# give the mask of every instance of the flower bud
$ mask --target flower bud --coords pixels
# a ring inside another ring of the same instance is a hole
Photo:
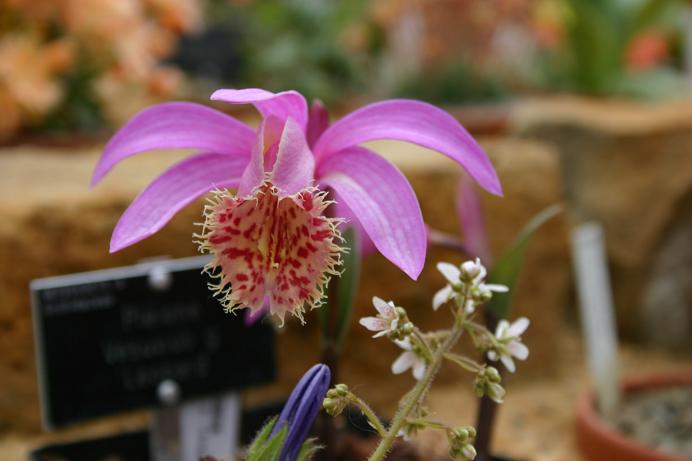
[[[484,304],[488,302],[492,299],[492,291],[482,285],[476,287],[472,292],[472,296],[474,300],[479,304]]]
[[[326,412],[328,414],[332,416],[337,416],[343,412],[346,406],[346,402],[344,399],[332,398],[327,397],[323,401],[322,406]]]
[[[460,279],[465,282],[470,282],[475,280],[478,276],[482,274],[482,266],[480,265],[480,261],[466,261],[460,266],[461,272]]]
[[[476,457],[477,453],[474,446],[472,444],[468,443],[462,447],[461,452],[463,456],[464,459],[468,460],[472,460]]]
[[[485,368],[484,373],[487,378],[490,382],[496,383],[500,383],[501,381],[501,377],[498,370],[495,367],[489,366]]]
[[[415,328],[413,324],[414,323],[408,322],[403,325],[402,324],[401,331],[403,336],[408,336],[412,334]]]
[[[343,397],[347,397],[349,393],[349,389],[347,385],[342,383],[338,383],[334,388],[334,389],[337,393],[338,396]]]
[[[329,386],[330,378],[330,370],[325,364],[318,364],[308,370],[295,387],[274,426],[269,437],[275,436],[284,426],[288,426],[288,432],[281,453],[280,459],[296,459],[297,455],[304,443],[309,431],[313,424]]]
[[[497,383],[491,382],[487,384],[486,395],[497,403],[502,403],[506,392],[502,386]]]

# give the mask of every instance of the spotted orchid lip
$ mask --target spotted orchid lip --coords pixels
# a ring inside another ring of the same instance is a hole
[[[324,193],[310,187],[292,196],[281,197],[273,185],[266,180],[250,197],[240,198],[224,191],[218,193],[206,210],[205,233],[200,236],[200,249],[215,255],[207,267],[209,274],[215,274],[217,281],[212,287],[227,311],[248,307],[253,314],[261,310],[268,298],[270,312],[283,321],[286,313],[291,313],[302,321],[304,312],[320,305],[325,287],[331,276],[337,274],[342,249],[338,244],[341,238],[338,228],[339,219],[323,216],[324,209],[329,205]]]

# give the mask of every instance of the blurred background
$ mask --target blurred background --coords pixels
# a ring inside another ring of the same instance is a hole
[[[499,172],[506,198],[483,196],[490,246],[495,250],[505,247],[532,216],[553,203],[564,204],[564,213],[539,230],[529,248],[515,299],[513,316],[526,315],[533,320],[526,338],[532,357],[508,383],[508,399],[502,411],[496,446],[522,459],[581,459],[574,441],[574,398],[591,385],[584,357],[569,247],[571,229],[592,220],[603,226],[619,336],[622,375],[689,368],[692,345],[692,2],[669,0],[0,0],[0,389],[0,458],[25,460],[27,450],[47,440],[40,429],[28,284],[34,278],[130,264],[154,255],[189,256],[197,251],[190,238],[201,212],[200,203],[186,208],[164,231],[134,247],[110,256],[107,251],[111,230],[130,200],[154,177],[184,154],[155,152],[124,163],[97,188],[88,190],[91,171],[108,136],[139,110],[161,101],[188,100],[209,104],[208,97],[217,88],[259,87],[274,91],[293,89],[327,104],[333,120],[365,103],[384,98],[418,98],[446,108],[482,143]],[[391,141],[372,145],[399,166],[414,186],[429,226],[456,236],[461,232],[453,210],[459,170],[441,155]],[[429,329],[445,325],[429,313],[430,297],[444,282],[433,268],[437,260],[462,261],[454,252],[432,248],[421,281],[414,283],[378,255],[365,260],[355,316],[369,312],[372,295],[394,299]],[[392,410],[391,393],[411,384],[404,378],[389,380],[388,365],[398,352],[393,347],[380,355],[370,354],[368,335],[354,324],[345,353],[344,377],[384,412]],[[307,331],[291,324],[281,336],[279,384],[247,397],[254,403],[274,391],[289,389],[308,364],[316,361],[317,330],[309,319]],[[474,418],[473,396],[458,392],[460,376],[451,371],[440,376],[441,394],[430,405],[442,416]],[[65,432],[68,437],[103,433],[142,423],[141,414]],[[255,125],[259,119],[250,107],[212,105]],[[389,381],[386,393],[372,382],[373,376]],[[433,448],[442,443],[431,435],[426,443]]]

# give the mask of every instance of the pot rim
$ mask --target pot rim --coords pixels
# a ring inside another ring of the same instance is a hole
[[[577,401],[577,429],[578,443],[581,453],[586,454],[595,449],[588,441],[599,440],[599,446],[607,446],[610,450],[622,453],[624,459],[643,459],[663,461],[690,461],[690,459],[677,454],[660,451],[636,439],[630,438],[610,425],[601,418],[595,408],[595,393],[592,389],[582,393]],[[628,377],[622,380],[621,387],[623,394],[647,390],[681,386],[692,386],[692,368],[683,370],[659,372],[640,376]]]

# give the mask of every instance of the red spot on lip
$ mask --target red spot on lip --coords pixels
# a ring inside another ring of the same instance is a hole
[[[307,211],[311,210],[313,206],[313,202],[312,195],[308,193],[302,193],[301,196],[303,208]]]
[[[289,259],[288,261],[294,268],[299,269],[301,266],[301,262],[295,259]]]
[[[257,227],[256,223],[253,223],[247,230],[243,232],[243,235],[244,237],[249,239],[256,228]]]
[[[215,245],[221,244],[227,242],[231,240],[231,237],[223,235],[211,235],[213,236],[209,237],[209,242]]]
[[[244,256],[250,251],[246,249],[228,248],[224,250],[223,249],[222,254],[229,257],[230,258],[238,258]]]
[[[329,237],[332,233],[329,229],[319,231],[312,235],[313,240],[321,241]]]
[[[302,247],[298,249],[297,255],[302,258],[306,258],[308,255],[308,250]]]
[[[236,277],[238,281],[247,281],[249,278],[246,274],[242,273],[238,273]]]

